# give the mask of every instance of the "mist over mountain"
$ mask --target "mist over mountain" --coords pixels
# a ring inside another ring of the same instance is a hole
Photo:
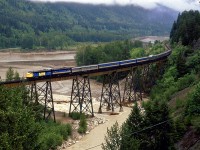
[[[31,36],[34,44],[46,47],[44,43],[49,43],[51,37],[57,35],[62,35],[65,41],[68,41],[68,44],[73,41],[77,42],[94,41],[108,41],[124,39],[140,36],[151,35],[169,35],[173,23],[177,16],[178,12],[164,6],[159,5],[153,9],[145,9],[141,7],[132,5],[123,6],[115,5],[97,5],[74,3],[35,3],[25,0],[0,0],[0,16],[1,20],[0,29],[0,47],[10,47],[21,46],[24,40]],[[48,41],[42,42],[44,40]]]
[[[122,6],[131,5],[139,6],[147,9],[151,9],[157,7],[158,5],[162,5],[169,8],[176,10],[181,12],[187,10],[187,11],[192,9],[193,10],[200,10],[199,0],[175,0],[177,1],[171,0],[134,0],[97,0],[29,0],[27,1],[40,2],[44,3],[47,2],[55,3],[60,2],[64,2],[68,3],[72,2],[84,4],[89,4],[98,5],[102,4],[107,5],[118,5]]]

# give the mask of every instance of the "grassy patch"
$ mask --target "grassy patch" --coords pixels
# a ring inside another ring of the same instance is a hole
[[[70,136],[72,132],[72,128],[70,124],[63,124],[51,122],[45,123],[47,122],[41,122],[42,130],[41,135],[40,135],[38,140],[39,142],[39,149],[43,150],[52,149],[56,149],[56,147],[62,144],[63,140],[65,140]]]
[[[83,114],[82,113],[80,120],[78,131],[80,133],[82,133],[80,134],[86,133],[87,129],[87,125],[86,116]]]
[[[72,112],[69,116],[74,120],[80,120],[81,116],[81,113],[77,112]]]
[[[176,109],[177,109],[181,108],[185,106],[185,104],[184,100],[178,99],[176,101]]]
[[[191,123],[200,133],[200,114],[199,116],[195,116],[191,117]]]

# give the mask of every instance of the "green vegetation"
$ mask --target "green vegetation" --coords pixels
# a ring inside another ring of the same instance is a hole
[[[0,149],[17,149],[21,150],[24,149],[28,149],[32,150],[37,149],[45,150],[52,149],[56,149],[57,146],[62,144],[62,141],[67,139],[71,135],[72,131],[71,125],[67,124],[63,124],[51,122],[42,122],[42,117],[40,112],[33,110],[38,110],[38,107],[41,107],[30,101],[28,96],[27,89],[23,86],[22,87],[12,88],[0,87]],[[18,79],[19,74],[10,67],[6,74],[8,80]]]
[[[195,89],[189,98],[189,100],[187,104],[186,113],[187,115],[192,116],[200,115],[200,104],[199,100],[200,101],[199,97],[200,91],[200,82],[196,87]]]
[[[85,114],[81,114],[79,125],[78,132],[84,134],[82,133],[86,133],[87,129],[87,123]]]
[[[164,51],[165,51],[165,49],[162,42],[156,41],[154,45],[153,46],[150,42],[149,45],[146,47],[144,47],[142,42],[140,41],[135,41],[133,42],[129,40],[124,40],[126,41],[117,41],[105,44],[101,44],[96,46],[88,45],[90,46],[81,47],[78,51],[75,59],[78,66],[95,64],[104,63],[108,62],[126,60],[131,58],[135,58],[147,56],[154,54],[158,54]]]
[[[178,15],[178,18],[176,22],[174,22],[170,35],[171,41],[172,43],[177,42],[175,43],[181,42],[184,46],[189,45],[194,46],[200,37],[200,15],[199,11],[195,11],[191,10],[192,11],[185,11]]]
[[[9,67],[8,71],[6,73],[6,79],[7,81],[16,80],[20,79],[19,74],[18,72],[13,70],[13,68]]]
[[[51,122],[45,123],[47,122],[40,122],[41,127],[42,129],[38,139],[39,149],[43,150],[52,149],[56,149],[57,146],[62,144],[63,140],[67,140],[67,138],[71,135],[72,131],[72,129],[71,125],[67,124],[63,124]]]
[[[74,120],[80,120],[82,114],[78,112],[72,112],[70,115],[70,117]]]
[[[20,47],[27,51],[31,49],[46,49],[50,50],[55,49],[65,49],[74,44],[74,42],[86,42],[90,41],[95,42],[106,42],[116,40],[127,39],[131,37],[135,37],[147,35],[168,35],[171,25],[178,13],[161,6],[153,10],[149,10],[134,6],[114,6],[92,5],[87,5],[71,3],[35,3],[24,0],[0,0],[0,16],[1,20],[0,29],[0,48],[11,48]],[[164,19],[163,16],[167,16]]]
[[[122,41],[112,42],[104,45],[100,45],[96,47],[88,46],[79,50],[77,53],[76,58],[75,57],[78,66],[84,65],[88,65],[102,63],[114,61],[116,61],[128,59],[130,58],[130,51],[134,46],[134,44],[127,40],[126,41]]]
[[[107,128],[107,136],[105,138],[105,142],[107,143],[102,145],[102,149],[107,150],[119,150],[121,145],[121,137],[120,132],[121,134],[121,129],[118,124],[117,121],[111,128],[109,131]],[[136,143],[132,143],[136,146],[137,146]]]
[[[200,82],[196,85],[195,89],[188,98],[185,109],[185,118],[187,122],[186,123],[193,125],[200,133],[200,101],[199,103],[200,99],[199,97],[200,93]]]
[[[163,43],[159,41],[155,41],[155,43],[153,44],[149,43],[145,48],[142,43],[143,42],[138,41],[134,41],[133,45],[134,45],[132,49],[130,50],[130,54],[132,59],[138,58],[146,56],[153,55],[161,53],[165,51],[165,49],[163,45],[165,43]]]
[[[104,138],[106,143],[101,146],[105,150],[110,150],[114,149],[123,150],[127,150],[131,149],[134,150],[141,149],[139,150],[152,149],[172,149],[173,147],[173,138],[174,137],[170,136],[173,132],[174,128],[173,123],[170,119],[169,114],[169,110],[166,103],[162,102],[154,101],[149,101],[144,107],[144,112],[142,113],[137,104],[133,107],[132,111],[125,123],[120,128],[117,123],[109,130],[107,131],[108,135],[108,136]]]
[[[162,79],[158,81],[157,82],[157,86],[154,87],[151,91],[151,99],[155,99],[159,100],[160,99],[169,101],[175,93],[185,88],[193,85],[196,80],[196,72],[188,66],[185,64],[190,64],[191,57],[194,57],[192,56],[187,57],[183,55],[182,56],[183,52],[185,55],[188,50],[187,48],[183,46],[177,45],[177,46],[173,48],[173,51],[170,57],[168,67],[165,72]],[[184,61],[179,61],[182,60],[183,60],[184,58]],[[181,55],[181,59],[180,58]]]
[[[74,120],[80,120],[79,125],[78,132],[82,134],[85,133],[86,133],[87,129],[87,122],[86,115],[83,113],[76,112],[72,112],[70,115],[70,117]]]
[[[41,130],[39,123],[35,122],[34,114],[29,107],[24,107],[23,100],[24,94],[25,94],[23,90],[19,88],[13,89],[6,89],[2,87],[0,87],[0,138],[0,149],[34,149],[36,148],[36,144],[38,140],[38,136]]]
[[[169,60],[164,75],[157,82],[156,86],[151,89],[150,97],[150,101],[142,104],[143,108],[142,110],[135,104],[130,115],[124,124],[120,128],[117,123],[107,132],[107,136],[105,138],[105,143],[101,147],[106,150],[119,149],[166,149],[175,149],[174,144],[180,140],[186,132],[191,130],[199,136],[200,129],[200,85],[199,78],[200,74],[199,70],[200,66],[199,59],[200,61],[199,52],[200,48],[199,43],[199,37],[194,37],[194,33],[199,32],[198,28],[193,28],[194,19],[199,19],[199,12],[195,11],[191,11],[187,12],[183,12],[178,18],[174,25],[173,25],[171,33],[172,49],[173,50]],[[148,53],[141,48],[137,48],[136,51],[131,52],[131,56],[132,58],[144,56]],[[156,43],[158,52],[163,49]],[[157,53],[152,50],[151,53]],[[170,106],[168,109],[168,102]]]

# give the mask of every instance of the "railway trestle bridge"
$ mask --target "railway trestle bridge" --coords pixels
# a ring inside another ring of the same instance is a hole
[[[73,80],[72,84],[71,97],[70,102],[69,115],[74,112],[85,113],[94,116],[93,104],[92,97],[92,90],[90,86],[90,78],[94,76],[103,76],[103,81],[102,85],[100,103],[98,112],[102,114],[102,108],[110,109],[113,114],[117,108],[119,111],[123,111],[123,105],[143,99],[142,93],[149,93],[151,87],[155,84],[157,78],[161,75],[164,70],[166,62],[168,57],[171,53],[171,49],[164,53],[166,54],[157,55],[160,57],[153,57],[149,59],[135,63],[128,63],[122,66],[111,66],[99,69],[87,70],[69,73],[58,74],[54,76],[46,76],[28,79],[23,79],[15,81],[10,81],[0,82],[0,85],[5,86],[10,88],[18,86],[27,86],[29,90],[29,100],[37,104],[41,104],[44,106],[43,111],[43,116],[45,120],[51,117],[54,121],[56,120],[55,116],[54,103],[52,88],[52,82],[66,80]],[[125,82],[123,92],[124,93],[120,92],[120,86],[119,81],[123,73],[127,77],[124,77]]]

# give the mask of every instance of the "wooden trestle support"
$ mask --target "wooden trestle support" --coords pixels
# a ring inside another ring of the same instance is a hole
[[[89,114],[93,117],[94,116],[92,100],[90,84],[90,81],[88,76],[80,77],[76,76],[76,77],[77,78],[73,79],[72,88],[70,104],[69,115],[73,112],[77,112],[82,113]]]
[[[32,102],[36,105],[37,105],[42,109],[39,109],[39,111],[43,111],[43,116],[44,120],[48,120],[51,117],[53,117],[54,122],[56,121],[55,118],[54,103],[53,99],[52,90],[51,81],[47,81],[44,83],[38,83],[34,82],[31,86],[30,93],[30,98]]]
[[[118,73],[116,72],[112,72],[114,73],[104,75],[103,79],[103,83],[101,97],[100,102],[99,113],[102,113],[102,107],[106,106],[107,111],[108,110],[112,110],[113,113],[114,111],[114,109],[119,106],[120,108],[119,112],[120,111],[123,111],[121,99],[120,92],[118,76]]]

